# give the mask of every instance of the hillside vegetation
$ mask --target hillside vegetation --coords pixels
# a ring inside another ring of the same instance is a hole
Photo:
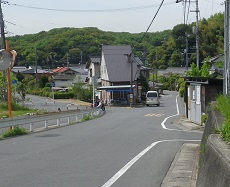
[[[81,63],[85,64],[89,56],[96,55],[100,55],[101,51],[101,45],[132,45],[135,54],[142,58],[143,61],[147,63],[152,67],[163,68],[171,67],[185,66],[185,56],[184,52],[185,46],[185,36],[188,35],[189,55],[190,63],[195,62],[196,61],[195,48],[195,35],[192,31],[195,23],[188,25],[180,24],[175,26],[172,30],[166,30],[161,32],[147,33],[138,33],[134,34],[126,32],[107,32],[94,28],[61,28],[53,29],[47,32],[43,31],[36,34],[29,34],[21,36],[8,37],[10,48],[16,50],[18,54],[16,65],[34,65],[36,58],[39,65],[45,68],[55,68],[67,64],[67,60],[71,65]],[[204,19],[199,22],[200,54],[200,61],[204,60],[205,58],[214,56],[223,53],[224,35],[224,14],[220,13],[211,16],[208,20]]]

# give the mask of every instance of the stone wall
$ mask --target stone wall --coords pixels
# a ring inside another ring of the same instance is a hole
[[[226,187],[230,186],[230,146],[223,141],[219,134],[215,134],[215,129],[220,127],[221,123],[223,122],[223,118],[218,111],[213,111],[213,110],[208,112],[208,119],[206,123],[200,147],[200,155],[197,182],[196,187]]]

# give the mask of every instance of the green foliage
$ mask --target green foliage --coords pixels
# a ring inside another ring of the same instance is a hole
[[[193,77],[197,76],[201,76],[201,74],[198,67],[197,67],[195,63],[192,63],[191,66],[191,70],[187,71],[187,76]]]
[[[206,123],[208,116],[207,114],[202,114],[201,118],[201,122],[204,123]]]
[[[84,121],[90,120],[91,118],[91,116],[89,115],[84,115],[81,121],[83,122]]]
[[[27,64],[32,65],[34,64],[35,56],[33,48],[37,47],[37,58],[38,64],[44,68],[54,68],[66,63],[67,53],[69,60],[68,58],[70,64],[79,64],[81,61],[81,51],[82,53],[82,61],[85,62],[88,60],[88,56],[93,55],[100,55],[101,51],[100,44],[109,45],[132,45],[134,54],[139,56],[144,61],[148,61],[151,67],[162,68],[166,68],[170,66],[176,67],[185,66],[185,55],[184,51],[186,34],[188,35],[189,53],[194,53],[189,56],[189,61],[192,62],[196,61],[196,57],[194,49],[196,45],[195,40],[195,34],[191,33],[194,23],[187,25],[181,24],[177,25],[171,30],[167,30],[159,32],[147,33],[140,43],[143,33],[113,32],[108,32],[102,31],[97,28],[61,28],[53,29],[47,32],[43,31],[39,33],[19,36],[8,37],[11,48],[21,52],[17,54],[17,60],[20,66]],[[208,19],[204,19],[199,22],[200,44],[200,61],[202,61],[209,56],[215,56],[219,54],[223,54],[224,38],[224,13],[219,13],[212,16]]]
[[[143,89],[143,91],[147,91],[150,90],[149,86],[148,81],[145,76],[142,75],[144,74],[140,74],[139,79],[138,77],[138,82],[142,85]]]
[[[25,130],[24,128],[17,126],[15,126],[11,129],[9,129],[2,134],[1,137],[4,138],[17,136],[27,134],[26,128]]]
[[[22,73],[18,71],[16,75],[17,80],[21,82],[24,78],[23,74]]]
[[[192,62],[191,66],[191,70],[188,70],[187,72],[187,76],[194,77],[208,77],[210,76],[209,72],[210,66],[209,68],[208,60],[206,60],[201,67],[199,71],[199,69],[194,62],[193,64]]]
[[[228,142],[229,144],[230,142],[230,101],[229,97],[221,95],[220,94],[217,98],[217,108],[221,113],[224,118],[224,121],[222,125],[219,130],[220,134],[224,141]]]
[[[49,81],[48,82],[48,77],[43,75],[42,77],[41,75],[41,78],[39,82],[39,84],[40,88],[44,88]]]
[[[180,87],[179,90],[179,96],[182,97],[183,97],[185,92],[185,88],[184,87]]]
[[[80,83],[76,83],[72,88],[72,93],[74,93],[74,98],[80,100],[85,101],[87,102],[91,100],[93,93],[92,87],[86,88],[84,83],[78,82]]]
[[[24,106],[22,106],[16,103],[17,102],[13,102],[11,103],[12,107],[12,111],[23,110],[28,110],[28,108]],[[8,110],[8,103],[6,102],[1,102],[0,104],[0,108],[4,110]]]
[[[210,76],[209,73],[209,69],[210,69],[209,65],[207,61],[205,61],[201,68],[200,73],[202,78],[203,77],[209,77]]]

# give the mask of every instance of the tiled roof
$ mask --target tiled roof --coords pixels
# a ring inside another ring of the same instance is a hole
[[[52,70],[52,72],[57,73],[59,73],[64,72],[70,68],[67,67],[59,67],[57,68]]]

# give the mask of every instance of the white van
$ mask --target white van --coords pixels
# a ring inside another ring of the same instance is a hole
[[[155,105],[160,106],[160,104],[159,95],[157,91],[148,91],[146,94],[146,106]]]

